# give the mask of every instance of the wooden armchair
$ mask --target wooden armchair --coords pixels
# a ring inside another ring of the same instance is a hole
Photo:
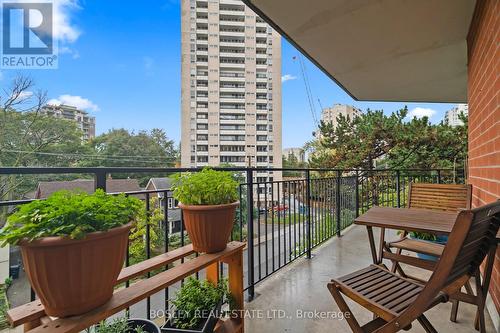
[[[500,201],[496,202],[473,210],[465,210],[459,213],[447,243],[432,275],[428,282],[423,284],[402,277],[379,266],[373,265],[340,278],[334,279],[328,284],[328,288],[347,321],[353,332],[358,333],[374,332],[381,333],[391,333],[410,328],[413,321],[417,319],[427,333],[433,333],[437,332],[425,316],[426,311],[441,302],[447,302],[450,296],[456,294],[461,288],[478,270],[489,249],[496,244],[496,237],[500,224]],[[345,301],[342,294],[350,298],[376,315],[375,319],[363,326],[355,319]],[[484,313],[480,313],[480,327],[484,330]],[[483,292],[478,287],[478,293]]]

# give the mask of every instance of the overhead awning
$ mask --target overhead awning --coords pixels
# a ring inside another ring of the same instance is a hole
[[[467,101],[467,52],[466,39],[475,4],[473,0],[287,0],[242,0],[268,22],[356,100],[426,102],[451,102],[462,103]]]

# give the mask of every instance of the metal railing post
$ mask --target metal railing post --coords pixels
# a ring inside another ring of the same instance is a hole
[[[247,249],[248,261],[247,259],[248,269],[248,299],[249,301],[253,300],[255,294],[254,287],[254,229],[253,221],[254,219],[253,212],[254,214],[253,205],[253,170],[248,168],[246,172],[247,184],[247,198],[246,202],[247,208],[247,240],[248,244]]]
[[[359,171],[356,171],[355,186],[355,215],[357,218],[360,214],[359,210],[360,208],[359,201]]]
[[[107,174],[105,170],[100,170],[95,172],[95,178],[94,176],[95,184],[95,189],[102,189],[105,193],[106,191],[106,180]]]
[[[307,217],[306,224],[306,230],[307,236],[306,234],[307,252],[307,258],[310,259],[312,258],[311,252],[312,242],[311,221],[311,185],[310,170],[306,170],[306,213]]]
[[[337,237],[341,237],[341,200],[340,196],[341,178],[342,174],[340,170],[336,170],[336,186],[335,199],[336,205],[335,203],[336,213],[336,231]]]
[[[438,180],[438,184],[441,184],[441,169],[439,169],[437,170]]]
[[[397,178],[396,182],[397,200],[397,207],[400,208],[401,206],[401,198],[400,181],[400,170],[397,170],[396,173],[396,178]]]

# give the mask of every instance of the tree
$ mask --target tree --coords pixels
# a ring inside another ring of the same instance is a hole
[[[374,169],[376,160],[388,153],[400,141],[404,126],[403,120],[407,114],[406,107],[388,116],[385,115],[382,110],[372,111],[368,109],[367,113],[351,119],[342,115],[338,116],[338,125],[336,128],[333,124],[321,122],[319,127],[321,134],[317,148],[319,148],[319,152],[313,151],[311,155],[311,164],[317,167],[325,167],[349,169],[353,168]]]
[[[85,147],[81,141],[81,132],[72,121],[45,116],[40,112],[46,101],[46,93],[42,91],[31,92],[35,85],[32,79],[27,76],[20,75],[14,78],[10,86],[0,94],[0,166],[8,167],[47,166],[73,166],[76,162],[75,155],[66,155],[66,153],[78,154],[85,151]],[[21,177],[14,175],[0,178],[0,199],[7,200],[20,197],[28,191],[32,190],[37,180],[32,176],[25,176]]]
[[[467,158],[468,140],[468,121],[466,115],[460,115],[464,125],[453,127],[443,122],[436,125],[427,124],[424,137],[418,133],[406,133],[410,136],[414,136],[421,140],[412,139],[408,139],[408,144],[402,144],[391,150],[386,160],[389,168],[393,169],[400,168],[398,169],[418,168],[422,169],[439,168],[450,168],[463,169]]]
[[[174,166],[178,158],[178,152],[173,141],[168,138],[165,132],[161,129],[154,129],[150,131],[139,131],[138,133],[130,132],[125,129],[113,129],[108,132],[100,135],[89,142],[93,155],[80,162],[80,166],[125,167],[161,167],[165,168]],[[123,178],[127,177],[140,179],[141,185],[145,185],[150,176],[165,176],[156,174],[140,174],[115,174],[114,177]]]
[[[307,145],[311,151],[311,164],[316,167],[372,170],[376,167],[375,163],[392,169],[425,168],[443,168],[458,164],[463,166],[467,153],[467,120],[463,118],[465,125],[453,127],[443,123],[435,125],[431,124],[427,117],[405,120],[408,112],[406,107],[390,115],[385,115],[382,110],[374,111],[368,110],[364,115],[350,119],[339,115],[337,128],[329,123],[320,123],[321,138]]]

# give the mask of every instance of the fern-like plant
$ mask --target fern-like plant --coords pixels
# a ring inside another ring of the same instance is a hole
[[[20,206],[16,212],[9,216],[5,225],[0,231],[0,241],[2,246],[9,244],[15,245],[22,239],[30,241],[45,237],[54,236],[68,237],[72,239],[83,239],[88,232],[104,231],[121,226],[135,220],[144,208],[142,203],[139,199],[122,195],[109,195],[99,189],[95,193],[89,194],[82,192],[60,191],[54,193],[45,200],[37,200]]]
[[[232,173],[224,171],[218,171],[205,167],[202,171],[193,173],[184,173],[177,176],[173,184],[173,197],[184,205],[216,205],[232,203],[238,201],[238,183],[234,179]]]

